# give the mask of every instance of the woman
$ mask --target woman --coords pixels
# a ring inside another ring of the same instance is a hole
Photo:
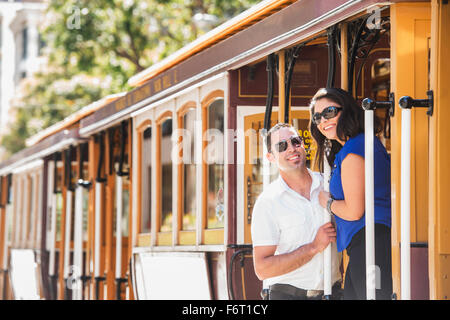
[[[324,150],[327,155],[328,163],[333,164],[330,182],[330,193],[322,192],[319,197],[320,204],[335,216],[337,236],[337,248],[339,252],[346,249],[349,257],[344,286],[344,300],[366,299],[365,235],[365,216],[364,133],[364,112],[351,95],[342,89],[334,88],[324,88],[319,90],[312,99],[310,104],[311,116],[310,131],[318,146],[316,158],[319,162],[319,168],[322,169]],[[391,248],[390,232],[391,222],[390,165],[390,157],[379,139],[375,136],[374,147],[375,213],[375,231],[376,299],[391,299],[392,291]],[[376,118],[375,125],[375,133],[381,131],[380,123]]]

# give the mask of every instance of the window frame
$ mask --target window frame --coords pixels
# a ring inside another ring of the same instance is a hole
[[[150,127],[154,130],[152,120],[147,118],[142,121],[135,129],[137,145],[137,157],[136,194],[136,226],[137,242],[137,246],[149,246],[151,242],[152,234],[152,228],[153,224],[152,213],[153,199],[151,199],[150,214],[150,232],[142,233],[142,220],[142,195],[143,189],[142,184],[143,178],[142,180],[143,170],[142,166],[143,146],[143,134],[146,129]],[[153,142],[151,140],[151,149],[153,149]],[[152,198],[152,192],[148,195]],[[151,169],[153,172],[153,164]],[[151,153],[153,158],[153,151],[152,153]],[[150,180],[150,185],[152,182]],[[155,137],[152,137],[153,140]]]
[[[156,241],[155,245],[160,246],[171,246],[175,243],[173,237],[174,231],[174,223],[176,220],[176,206],[173,205],[174,199],[174,185],[173,183],[175,174],[173,161],[172,164],[172,227],[171,231],[160,232],[161,225],[162,207],[162,165],[161,160],[162,132],[161,128],[162,124],[165,120],[171,119],[172,123],[172,133],[175,128],[174,113],[172,110],[165,110],[155,119],[155,138],[156,146],[155,151],[156,161],[155,165],[156,173],[156,182],[155,186],[156,196],[156,211],[154,224],[156,232]]]
[[[224,91],[220,89],[217,89],[210,92],[201,100],[202,120],[202,166],[202,217],[201,221],[202,244],[208,245],[219,244],[224,244],[225,240],[225,229],[227,229],[228,213],[226,202],[227,204],[227,174],[225,157],[226,153],[226,140],[225,142],[227,124],[226,109],[227,111]],[[208,178],[208,167],[203,157],[207,144],[203,137],[209,126],[208,120],[209,108],[213,102],[220,99],[224,100],[224,180],[224,202],[225,206],[224,211],[224,227],[222,228],[207,229],[207,200]]]
[[[183,230],[183,224],[182,222],[184,214],[184,199],[185,193],[183,189],[184,183],[184,163],[182,160],[178,165],[177,184],[177,214],[177,221],[178,245],[196,245],[197,240],[197,231],[198,227],[197,220],[199,220],[197,207],[195,213],[196,221],[194,230]],[[194,110],[196,115],[195,121],[197,119],[197,103],[194,101],[188,101],[181,106],[177,112],[177,129],[184,129],[185,124],[184,123],[183,118],[189,111]],[[190,138],[194,140],[194,154],[190,156],[195,159],[195,153],[197,142],[195,131],[192,137]],[[195,192],[196,204],[198,203],[197,198],[198,197],[197,192]],[[182,140],[179,136],[177,141],[178,145]],[[197,175],[197,168],[196,170],[196,177]],[[180,156],[182,155],[180,152]]]

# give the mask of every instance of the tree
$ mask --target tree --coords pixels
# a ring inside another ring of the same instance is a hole
[[[48,60],[41,71],[21,83],[19,92],[23,93],[14,100],[13,109],[15,121],[10,124],[10,133],[2,138],[2,143],[9,153],[14,153],[24,147],[26,138],[55,123],[84,106],[109,94],[130,90],[127,81],[131,76],[143,70],[179,49],[207,31],[195,19],[199,17],[212,18],[210,28],[214,27],[245,10],[261,0],[122,0],[118,1],[106,0],[49,0],[41,33],[46,46],[43,51]]]

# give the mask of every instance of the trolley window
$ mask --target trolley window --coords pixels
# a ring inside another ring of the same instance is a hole
[[[225,212],[224,193],[225,182],[224,179],[224,149],[225,145],[224,140],[224,104],[223,91],[219,90],[213,92],[202,101],[202,125],[203,129],[202,142],[202,237],[201,244],[223,244],[224,238]]]
[[[178,243],[182,245],[192,245],[196,243],[196,238],[197,204],[196,189],[197,170],[195,152],[195,123],[197,115],[196,103],[191,101],[183,105],[178,113],[178,132],[176,133],[178,157],[177,161],[178,165],[177,192],[178,214],[178,230],[180,231],[178,235]]]
[[[140,149],[141,160],[140,174],[141,180],[141,190],[140,194],[141,198],[140,223],[140,233],[150,233],[151,229],[151,195],[152,191],[151,184],[152,173],[151,175],[152,167],[152,128],[153,127],[149,126],[140,133],[140,143],[141,151]]]
[[[172,151],[172,143],[171,139],[172,133],[172,112],[167,112],[162,115],[157,123],[157,159],[158,163],[157,178],[157,229],[158,233],[157,242],[158,245],[168,245],[172,244],[172,224],[173,208],[172,204],[173,194],[172,171],[172,159],[171,155]]]
[[[181,118],[183,131],[182,140],[182,197],[182,225],[181,223],[182,230],[195,230],[196,222],[196,201],[195,187],[196,171],[196,167],[194,159],[194,135],[195,137],[194,128],[196,113],[196,109],[189,109]]]

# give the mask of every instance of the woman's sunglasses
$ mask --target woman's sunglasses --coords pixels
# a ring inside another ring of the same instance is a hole
[[[279,153],[286,151],[286,150],[288,147],[288,142],[289,140],[294,148],[301,146],[302,142],[302,139],[298,136],[294,136],[286,140],[282,140],[278,142],[274,145],[274,149]]]
[[[336,117],[339,112],[342,108],[343,107],[330,106],[326,108],[321,112],[322,113],[317,112],[313,114],[312,119],[313,123],[317,125],[319,125],[322,117],[327,120],[332,118]]]

